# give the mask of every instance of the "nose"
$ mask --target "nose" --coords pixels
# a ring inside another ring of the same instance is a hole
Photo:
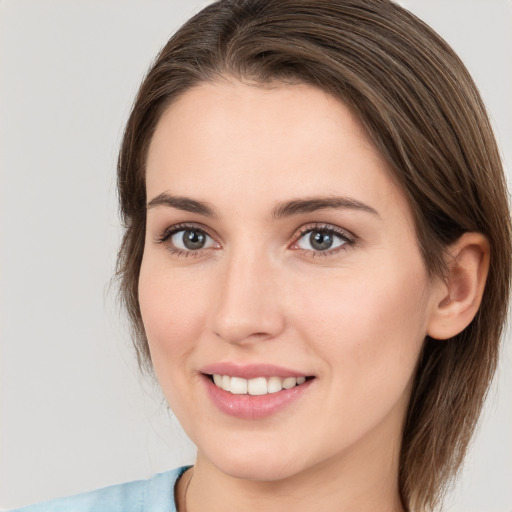
[[[278,277],[279,271],[267,257],[246,251],[227,258],[223,263],[223,271],[219,276],[220,283],[216,300],[216,304],[212,312],[212,330],[216,336],[231,344],[248,344],[277,337],[284,330],[285,320],[279,290],[280,283]]]

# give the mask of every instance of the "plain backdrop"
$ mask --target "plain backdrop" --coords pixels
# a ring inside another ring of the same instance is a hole
[[[115,193],[115,163],[120,138],[136,89],[155,54],[183,21],[208,2],[193,0],[0,0],[0,329],[0,508],[7,508],[140,478],[193,461],[194,449],[167,408],[156,384],[138,373],[125,321],[116,304],[115,287],[111,283],[120,232]],[[456,49],[472,72],[492,116],[509,175],[512,161],[512,4],[510,0],[406,0],[401,3],[428,22]],[[512,512],[512,345],[506,341],[501,365],[477,436],[459,482],[447,501],[446,510],[453,512]]]

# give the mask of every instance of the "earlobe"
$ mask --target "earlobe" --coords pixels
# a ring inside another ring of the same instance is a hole
[[[462,235],[447,251],[446,264],[449,273],[445,278],[439,280],[433,311],[427,327],[427,334],[433,339],[447,339],[458,334],[470,324],[479,309],[485,286],[489,267],[490,255],[490,248],[487,238],[479,233],[469,232]]]

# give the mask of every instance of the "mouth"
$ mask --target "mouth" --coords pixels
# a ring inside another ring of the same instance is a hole
[[[242,377],[217,374],[207,374],[206,377],[217,387],[234,395],[243,395],[260,396],[270,394],[278,393],[284,390],[288,390],[302,385],[315,377],[299,376],[297,377],[261,376],[248,379]]]
[[[225,361],[210,364],[203,367],[199,370],[207,395],[218,410],[227,415],[250,420],[261,419],[279,413],[295,403],[300,403],[311,395],[311,390],[317,380],[317,376],[309,376],[300,370],[264,363],[257,363],[243,364]]]

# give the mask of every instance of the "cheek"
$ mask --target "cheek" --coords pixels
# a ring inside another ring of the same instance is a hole
[[[200,415],[196,401],[189,395],[194,383],[190,380],[198,377],[191,370],[191,354],[200,338],[207,308],[206,295],[203,288],[179,272],[173,272],[167,267],[158,268],[158,265],[143,261],[139,282],[139,300],[153,367],[161,388],[168,404],[187,430],[192,431],[193,419]],[[188,422],[192,418],[192,425]]]
[[[312,287],[310,282],[307,293],[301,295],[301,304],[296,309],[303,312],[302,319],[297,319],[323,360],[328,362],[332,378],[344,386],[358,384],[359,388],[369,396],[373,393],[394,396],[406,387],[414,370],[426,332],[428,282],[421,263],[405,268],[380,261],[381,265],[373,267],[378,270],[363,269],[359,272],[351,269],[350,275],[341,275]]]
[[[196,281],[192,282],[182,273],[174,273],[143,261],[139,282],[139,299],[142,316],[153,364],[159,378],[169,375],[173,375],[173,371],[167,372],[165,370],[185,364],[189,353],[193,345],[192,341],[200,338],[204,313],[207,309],[205,303],[205,292]]]

